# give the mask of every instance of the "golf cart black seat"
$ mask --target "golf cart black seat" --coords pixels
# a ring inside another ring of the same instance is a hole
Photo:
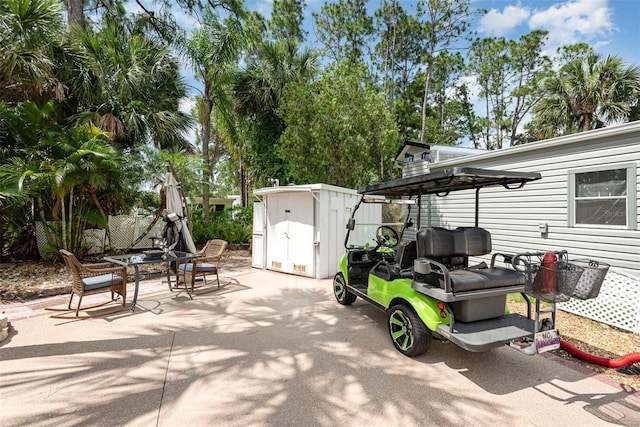
[[[371,273],[388,281],[394,280],[400,278],[413,278],[413,270],[414,262],[417,257],[416,244],[416,240],[402,241],[398,246],[393,260],[383,258],[371,269]]]
[[[450,293],[462,293],[472,291],[479,291],[524,285],[524,277],[521,273],[511,269],[494,266],[495,256],[492,258],[491,267],[487,267],[485,263],[469,268],[468,261],[469,256],[479,256],[489,254],[492,250],[490,233],[486,230],[478,227],[462,227],[452,230],[439,227],[422,228],[417,234],[417,258],[415,262],[416,281],[439,287]]]
[[[451,230],[441,227],[429,227],[420,229],[416,235],[417,249],[417,257],[425,257],[438,262],[446,266],[449,270],[465,267],[467,263],[465,259],[465,255],[467,251],[467,245],[464,231],[460,229],[455,230]]]
[[[408,241],[405,241],[400,244],[396,252],[396,264],[399,276],[404,277],[411,278],[413,274],[412,267],[413,269],[414,262],[417,257],[416,240],[412,240]]]

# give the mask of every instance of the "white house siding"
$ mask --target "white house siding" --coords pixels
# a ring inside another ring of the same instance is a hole
[[[477,167],[481,168],[539,172],[543,179],[527,184],[523,189],[507,190],[500,188],[480,190],[480,206],[479,225],[491,232],[494,252],[518,253],[526,251],[567,250],[571,259],[589,258],[608,263],[615,269],[640,278],[640,206],[640,121],[629,124],[528,144],[493,152],[430,164],[431,171],[455,167]],[[569,227],[569,172],[576,169],[633,164],[636,168],[635,201],[633,195],[628,199],[636,205],[636,222],[631,229],[614,228],[603,226],[583,226]],[[430,215],[427,208],[422,213],[422,226],[442,226],[450,228],[472,225],[474,221],[475,191],[451,193],[448,197],[431,197],[433,208]],[[422,168],[418,164],[404,170],[409,177]],[[548,233],[544,236],[538,229],[540,224],[548,224]]]
[[[421,160],[416,161],[403,164],[402,178],[424,174],[429,172],[430,163],[426,161]]]

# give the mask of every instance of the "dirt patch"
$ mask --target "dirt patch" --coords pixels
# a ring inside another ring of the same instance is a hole
[[[70,292],[71,281],[68,270],[63,261],[52,262],[38,261],[19,261],[10,263],[4,263],[0,265],[0,302],[18,301],[33,298],[64,294]],[[248,267],[250,263],[250,252],[246,250],[228,250],[220,265],[221,270],[233,270]],[[141,265],[139,270],[148,276],[163,274],[158,264]],[[82,260],[82,262],[100,262],[100,258]]]
[[[558,310],[556,314],[556,326],[560,333],[562,339],[583,351],[593,355],[612,359],[616,359],[629,353],[640,352],[640,336],[611,326],[569,313]],[[561,358],[566,359],[593,371],[604,375],[618,382],[632,387],[640,392],[640,373],[633,375],[624,374],[615,369],[589,363],[576,358],[563,350],[556,350],[552,352]],[[509,302],[510,311],[526,315],[526,303]],[[631,365],[632,371],[640,368],[640,363]]]
[[[52,263],[41,261],[36,262],[32,261],[24,261],[26,262],[5,263],[0,266],[0,301],[3,302],[19,300],[36,297],[41,297],[61,294],[70,292],[70,283],[68,270],[63,262]]]

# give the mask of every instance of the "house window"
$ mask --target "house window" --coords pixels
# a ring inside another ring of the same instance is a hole
[[[602,226],[608,226],[635,229],[636,225],[636,191],[635,187],[636,175],[635,165],[617,165],[613,167],[584,169],[570,172],[570,219],[571,225]]]

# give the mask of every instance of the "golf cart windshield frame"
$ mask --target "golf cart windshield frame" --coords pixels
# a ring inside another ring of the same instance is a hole
[[[416,197],[417,211],[417,227],[420,227],[421,205],[421,199],[422,195],[434,194],[443,197],[454,191],[475,189],[475,226],[478,227],[479,217],[479,189],[487,187],[501,186],[508,190],[521,188],[528,182],[541,179],[541,175],[536,172],[521,172],[461,167],[455,167],[407,178],[398,179],[377,184],[361,187],[358,191],[362,196],[353,211],[347,227],[348,231],[345,240],[345,247],[348,247],[347,243],[349,238],[350,232],[355,226],[355,214],[361,203],[369,203],[365,196],[410,197]],[[371,202],[381,202],[378,200],[371,200]]]

